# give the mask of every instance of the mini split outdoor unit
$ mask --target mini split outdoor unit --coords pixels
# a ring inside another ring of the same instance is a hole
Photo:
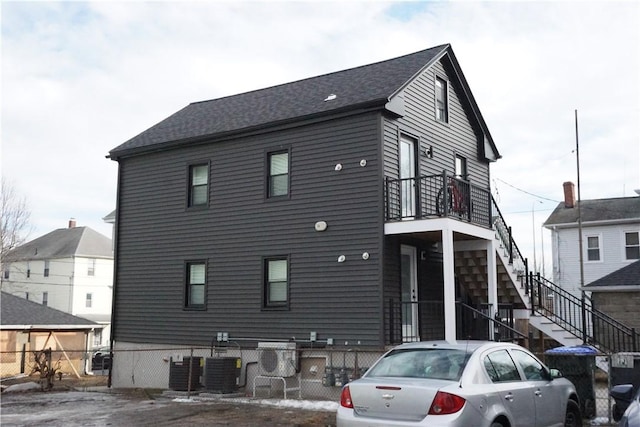
[[[279,377],[291,377],[295,375],[297,370],[297,364],[296,343],[290,342],[260,342],[258,345],[258,362],[260,369],[260,375]]]

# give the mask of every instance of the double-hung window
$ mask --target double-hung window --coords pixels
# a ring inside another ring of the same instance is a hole
[[[263,304],[265,308],[282,307],[286,307],[288,303],[289,284],[288,257],[264,258],[264,300]]]
[[[93,276],[95,275],[96,259],[88,259],[88,266],[87,275],[89,276]]]
[[[203,261],[186,262],[186,289],[185,308],[196,309],[204,309],[206,300],[206,263]]]
[[[640,259],[640,232],[625,232],[625,260],[636,260]]]
[[[48,306],[48,292],[46,291],[44,291],[42,295],[42,305],[44,306]]]
[[[93,297],[92,299],[92,293],[86,293],[86,297],[85,304],[86,308],[91,308],[92,306]]]
[[[289,150],[272,152],[267,154],[268,170],[268,183],[267,194],[268,198],[283,196],[287,196],[289,193]]]
[[[599,236],[587,236],[587,261],[601,261],[600,252],[600,240]]]
[[[50,271],[50,262],[49,260],[45,260],[44,263],[44,269],[43,276],[45,277],[49,277]]]
[[[207,164],[199,164],[189,166],[189,198],[188,205],[189,207],[202,206],[206,206],[208,202],[208,194],[209,168]]]
[[[448,83],[446,80],[436,76],[435,83],[435,90],[436,112],[436,119],[447,124],[448,120]]]
[[[467,167],[467,160],[466,158],[456,154],[455,159],[455,177],[456,179],[467,180],[468,178]]]

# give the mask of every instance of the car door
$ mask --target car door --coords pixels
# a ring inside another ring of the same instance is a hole
[[[532,355],[524,351],[517,349],[512,349],[511,354],[525,377],[525,381],[530,384],[531,398],[535,404],[535,427],[543,427],[562,426],[564,423],[564,416],[566,401],[566,396],[562,395],[559,387],[556,387],[542,364]]]
[[[506,411],[514,421],[515,426],[535,426],[535,403],[531,397],[532,393],[531,386],[527,381],[523,381],[517,368],[515,363],[506,349],[501,349],[489,353],[484,356],[483,361],[485,369],[493,384],[492,385],[493,394],[497,395]]]

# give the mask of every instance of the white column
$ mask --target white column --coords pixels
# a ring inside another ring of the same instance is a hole
[[[448,341],[454,341],[456,338],[456,317],[455,294],[455,280],[454,261],[455,257],[453,239],[453,231],[449,228],[442,229],[443,261],[444,293],[443,303],[444,303],[445,339]]]
[[[496,256],[495,241],[493,240],[487,240],[486,250],[487,254],[487,275],[488,293],[487,291],[488,303],[492,306],[491,315],[493,318],[498,311],[497,268],[496,262],[497,262]],[[494,339],[494,325],[490,324],[489,335],[490,339]]]

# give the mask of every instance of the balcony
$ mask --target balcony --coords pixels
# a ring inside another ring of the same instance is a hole
[[[468,181],[456,178],[444,172],[442,174],[400,179],[385,177],[385,221],[400,221],[447,217],[464,221],[487,228],[491,228],[491,195],[489,190],[469,183]]]

